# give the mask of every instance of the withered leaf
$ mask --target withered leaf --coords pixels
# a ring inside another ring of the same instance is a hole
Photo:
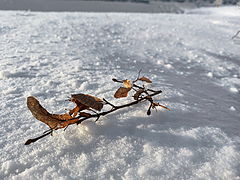
[[[58,119],[53,118],[49,112],[41,106],[39,102],[35,97],[31,96],[27,98],[27,105],[32,114],[37,120],[41,121],[46,124],[52,129],[53,129],[60,123]]]
[[[65,121],[73,118],[72,117],[70,114],[66,113],[64,114],[51,114],[52,117],[60,120]]]
[[[34,97],[33,96],[29,96],[27,99],[27,105],[33,116],[38,120],[46,124],[52,129],[56,129],[63,128],[70,124],[74,123],[78,120],[77,119],[71,120],[73,118],[68,114],[64,114],[60,115],[56,114],[50,114],[46,109],[42,107],[38,100]]]
[[[56,130],[57,129],[64,128],[71,124],[73,124],[77,122],[78,121],[80,120],[77,118],[73,118],[70,114],[66,113],[64,114],[51,114],[51,116],[60,120],[60,121],[54,129]]]
[[[130,80],[123,80],[123,84],[125,88],[132,88],[132,84]]]
[[[144,77],[139,78],[138,80],[144,81],[148,83],[152,83],[152,81],[146,77],[142,76]]]
[[[71,101],[76,103],[76,107],[75,107],[69,111],[69,114],[73,116],[74,117],[76,117],[78,113],[79,112],[83,110],[90,108],[89,107],[84,105],[77,101],[73,100]]]
[[[130,88],[121,87],[115,92],[114,97],[117,98],[127,97],[128,96],[128,92],[132,89]]]
[[[89,113],[84,112],[80,112],[80,116],[83,117],[91,117],[91,114]]]
[[[77,103],[80,104],[84,105],[85,107],[89,107],[99,111],[103,108],[103,101],[101,99],[94,96],[93,96],[86,94],[74,94],[72,95],[71,96],[71,100],[75,102],[77,105]]]
[[[142,89],[140,89],[137,91],[136,92],[133,97],[134,97],[135,100],[138,100],[140,95],[145,91]]]

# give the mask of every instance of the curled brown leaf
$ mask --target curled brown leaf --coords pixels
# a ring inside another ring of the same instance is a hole
[[[56,130],[57,129],[63,128],[77,120],[72,120],[72,117],[68,114],[50,114],[46,109],[42,107],[38,100],[34,97],[33,96],[29,96],[27,99],[27,105],[33,116],[38,120],[46,124],[52,129]]]
[[[121,87],[115,92],[114,97],[117,98],[127,97],[128,96],[128,92],[132,89],[130,88]]]
[[[80,109],[79,111],[84,109],[85,107],[85,109],[89,108],[89,107],[99,111],[103,108],[103,101],[101,99],[94,96],[93,96],[86,94],[75,94],[71,95],[71,101],[75,102]]]
[[[152,82],[149,78],[142,76],[144,77],[142,77],[137,80],[140,80],[148,83],[152,83]]]
[[[89,113],[84,112],[80,112],[80,117],[91,117],[91,114]]]

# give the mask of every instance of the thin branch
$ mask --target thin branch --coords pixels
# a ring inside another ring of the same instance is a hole
[[[113,108],[117,107],[111,103],[104,98],[103,97],[103,101],[107,104],[113,107]]]
[[[123,105],[117,106],[116,106],[105,99],[103,97],[103,100],[104,102],[112,107],[110,110],[99,113],[96,112],[89,107],[88,110],[95,112],[93,113],[95,114],[85,113],[88,116],[84,115],[83,116],[84,112],[80,112],[82,110],[77,111],[79,112],[79,116],[71,118],[72,119],[62,120],[64,124],[65,122],[66,124],[66,126],[64,130],[66,130],[68,126],[72,125],[73,124],[80,124],[84,121],[92,118],[96,118],[95,122],[96,121],[98,121],[101,116],[104,116],[117,110],[127,107],[137,104],[143,101],[149,101],[150,103],[150,105],[147,111],[147,114],[150,115],[151,113],[151,107],[153,107],[153,101],[152,97],[162,92],[161,90],[157,91],[150,89],[146,89],[144,85],[142,87],[134,83],[137,81],[138,81],[140,76],[141,71],[140,69],[137,79],[134,81],[133,82],[132,87],[136,92],[141,91],[140,97],[138,96],[137,100],[131,102]],[[55,129],[56,128],[51,126],[49,130],[44,132],[44,134],[36,138],[30,139],[26,141],[25,145],[28,145],[35,142],[40,139],[47,136],[48,135],[52,134],[53,130],[56,129],[54,130],[61,129],[59,128]],[[125,82],[122,80],[118,80],[114,78],[112,80],[115,82],[121,83]],[[235,35],[237,36],[240,31]],[[142,93],[146,94],[145,95],[144,97]],[[134,89],[137,88],[138,90]],[[50,124],[45,123],[48,125]],[[124,97],[126,96],[121,96]]]
[[[91,118],[98,118],[94,121],[96,121],[102,116],[104,116],[117,110],[120,109],[134,105],[139,103],[145,100],[149,100],[151,102],[153,96],[160,94],[162,91],[161,90],[157,91],[154,91],[154,93],[150,94],[147,96],[141,98],[132,102],[123,105],[117,106],[115,106],[109,102],[105,99],[104,100],[105,102],[111,106],[112,106],[112,109],[104,112],[92,114],[88,117],[83,117],[79,116],[68,120],[74,120],[79,119],[79,121],[75,121],[73,124],[68,124],[67,128],[69,125],[76,124],[81,124],[82,122]],[[35,142],[40,139],[47,136],[48,135],[52,134],[53,130],[54,129],[50,129],[50,130],[44,132],[46,133],[36,138],[30,139],[25,142],[25,145],[28,145]]]
[[[240,32],[239,30],[232,38],[233,39],[237,37]]]
[[[122,80],[118,80],[114,78],[112,79],[114,82],[123,83],[123,81]]]
[[[43,134],[43,135],[36,138],[30,139],[28,139],[25,143],[25,145],[28,145],[35,142],[40,139],[47,136],[48,135],[52,134],[53,130],[51,128],[48,133]]]
[[[138,73],[138,75],[137,79],[133,81],[133,83],[137,82],[139,79],[142,69],[140,69]]]
[[[78,124],[79,124],[84,121],[91,118],[97,117],[104,116],[117,110],[120,109],[131,106],[137,104],[142,101],[145,100],[149,100],[149,97],[152,97],[156,95],[161,93],[162,91],[160,90],[158,91],[154,92],[156,93],[151,94],[148,96],[143,97],[137,100],[130,103],[118,106],[116,106],[112,109],[111,110],[96,114],[94,114],[89,117],[85,117],[76,122]],[[78,118],[82,118],[80,117],[75,117]]]

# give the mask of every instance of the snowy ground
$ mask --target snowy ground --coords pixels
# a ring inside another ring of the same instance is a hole
[[[225,8],[213,8],[189,11],[189,14],[159,14],[75,13],[48,13],[0,11],[0,88],[1,92],[0,145],[1,149],[0,160],[0,179],[162,179],[222,179],[226,180],[240,179],[240,46],[239,39],[230,39],[240,28],[240,10],[236,7]],[[153,80],[152,88],[164,90],[162,94],[156,98],[160,103],[169,107],[173,111],[160,110],[149,117],[145,114],[148,104],[141,104],[115,113],[103,118],[97,123],[86,121],[82,125],[69,127],[66,131],[58,130],[54,134],[28,146],[24,146],[24,142],[28,139],[40,135],[43,131],[47,130],[47,126],[33,118],[26,105],[26,98],[30,95],[35,95],[50,112],[61,113],[74,105],[64,100],[74,93],[88,93],[108,100],[115,104],[121,104],[129,100],[114,100],[113,95],[119,84],[112,83],[111,78],[122,78],[135,79],[140,68],[143,74]]]

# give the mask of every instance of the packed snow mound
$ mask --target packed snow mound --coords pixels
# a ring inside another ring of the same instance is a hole
[[[0,62],[0,88],[1,92],[0,145],[1,149],[0,160],[0,179],[137,179],[240,179],[240,173],[240,92],[240,47],[239,38],[230,39],[240,29],[239,24],[240,15],[233,16],[228,14],[235,8],[228,8],[229,13],[219,14],[219,10],[227,11],[225,8],[211,9],[213,13],[197,14],[138,14],[104,13],[49,13],[0,11]],[[169,112],[163,109],[153,111],[151,116],[145,115],[149,104],[145,103],[121,110],[102,118],[96,123],[92,121],[85,121],[81,125],[69,127],[66,131],[60,130],[54,132],[52,136],[47,137],[29,146],[24,146],[24,142],[28,139],[39,135],[47,129],[46,125],[34,119],[26,105],[26,98],[31,95],[37,97],[43,106],[51,112],[62,113],[72,104],[65,100],[72,94],[81,93],[91,94],[101,98],[105,98],[114,104],[120,104],[128,102],[128,98],[122,100],[114,99],[113,95],[119,85],[111,81],[112,78],[123,79],[135,79],[140,68],[143,75],[150,78],[154,82],[150,87],[154,89],[160,89],[164,92],[156,97],[157,101],[173,110]]]

